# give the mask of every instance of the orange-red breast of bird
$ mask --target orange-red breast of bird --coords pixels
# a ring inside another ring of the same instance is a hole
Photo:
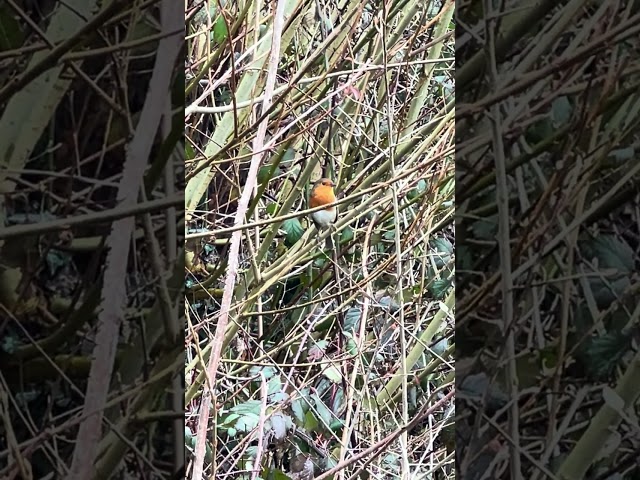
[[[309,207],[316,208],[323,205],[327,205],[335,202],[336,198],[334,190],[335,185],[329,178],[321,178],[315,182],[312,188],[309,199]],[[316,211],[311,213],[312,220],[318,229],[326,229],[337,220],[337,207],[333,206],[322,210]]]

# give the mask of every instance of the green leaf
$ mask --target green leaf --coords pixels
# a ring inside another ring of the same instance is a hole
[[[630,246],[624,241],[612,235],[600,235],[585,244],[586,255],[597,258],[599,268],[606,269],[611,268],[627,274],[633,272],[635,264],[634,259],[634,253]]]
[[[328,365],[322,371],[323,375],[331,381],[336,384],[341,383],[342,375],[340,371],[336,366],[330,364],[326,364]]]
[[[589,339],[587,343],[579,352],[578,357],[584,365],[587,372],[596,379],[603,379],[612,373],[617,364],[631,347],[631,340],[629,336],[621,332],[612,331],[606,334]]]
[[[328,346],[329,342],[325,340],[319,340],[309,347],[308,354],[308,358],[311,360],[318,360],[322,358],[324,354],[324,352]]]
[[[277,212],[278,208],[278,204],[276,203],[269,203],[266,208],[266,210],[269,215],[274,216]]]
[[[248,433],[249,432],[258,426],[259,422],[259,414],[247,413],[247,414],[239,418],[234,427],[237,430],[244,433]]]
[[[446,97],[447,97],[454,92],[454,83],[448,76],[444,75],[437,75],[433,77],[434,82],[440,86],[444,92]]]
[[[444,237],[440,237],[432,239],[431,245],[434,250],[433,257],[436,267],[440,269],[444,267],[451,262],[451,260],[454,248],[450,241]]]
[[[345,397],[344,392],[342,388],[338,388],[335,393],[333,401],[332,409],[334,413],[338,414],[341,410],[342,412],[345,405]]]
[[[629,287],[631,274],[635,269],[634,252],[626,242],[611,235],[601,235],[581,244],[584,258],[597,264],[597,269],[602,273],[602,277],[589,276],[589,285],[599,308],[606,308]],[[613,272],[605,272],[605,270],[613,270]]]
[[[614,158],[618,161],[628,161],[634,159],[636,152],[634,146],[629,147],[620,149],[612,150],[610,151],[609,156]]]
[[[268,385],[268,393],[269,395],[277,392],[282,392],[283,388],[281,377],[278,375],[279,376],[274,376],[269,380]]]
[[[218,14],[218,9],[216,4],[212,2],[209,9],[209,16],[212,20],[213,27],[212,31],[210,35],[210,39],[217,44],[224,42],[228,36],[228,32],[224,17]],[[204,19],[206,23],[206,16]]]
[[[194,159],[196,155],[195,150],[192,144],[188,142],[187,142],[185,146],[185,154],[186,160],[192,160]]]
[[[481,401],[491,409],[495,409],[503,407],[509,401],[509,397],[501,388],[498,384],[492,383],[486,373],[480,371],[480,373],[468,375],[462,380],[458,390],[463,398],[470,398],[476,401]]]
[[[261,401],[257,400],[248,400],[248,401],[234,406],[229,410],[229,414],[221,419],[220,426],[221,428],[226,429],[229,435],[234,435],[237,431],[246,433],[250,431],[258,425],[261,407]]]
[[[305,416],[305,412],[303,406],[302,400],[301,399],[297,399],[292,402],[291,406],[292,412],[299,425],[300,425],[304,424]]]
[[[283,440],[286,436],[287,432],[294,428],[293,422],[290,416],[286,415],[282,413],[274,413],[269,419],[266,423],[265,426],[267,429],[272,431],[274,435],[277,440]]]
[[[417,183],[416,187],[407,192],[407,197],[409,200],[413,200],[414,198],[418,197],[424,193],[427,189],[427,184],[426,180],[422,179]]]
[[[398,466],[400,461],[400,457],[397,455],[393,453],[389,453],[383,457],[383,463],[387,465],[388,466]]]
[[[19,340],[13,337],[8,336],[4,336],[0,344],[0,348],[6,353],[10,354],[14,353],[16,349],[20,346]]]
[[[286,402],[289,398],[290,397],[288,393],[282,390],[276,392],[274,392],[269,395],[269,399],[268,399],[270,404],[281,404]]]
[[[326,426],[330,425],[333,419],[333,416],[330,410],[327,406],[317,394],[313,394],[312,397],[317,413],[323,421]]]
[[[395,229],[391,229],[383,233],[382,237],[386,240],[394,240],[395,238]]]
[[[295,398],[292,402],[292,410],[295,416],[300,422],[301,426],[304,422],[305,418],[305,414],[310,408],[309,398],[310,391],[310,387],[305,387],[299,391],[299,397]]]
[[[434,298],[439,299],[443,298],[451,286],[453,282],[451,277],[449,278],[443,278],[434,280],[430,285],[429,289]]]
[[[280,470],[276,469],[269,471],[266,468],[265,471],[267,473],[263,473],[263,478],[267,478],[271,480],[292,480],[291,477],[285,474]]]
[[[315,431],[316,431],[319,425],[318,419],[316,417],[313,411],[310,410],[306,412],[303,425],[304,429],[308,431],[308,432]]]
[[[345,243],[350,241],[353,240],[354,236],[354,231],[352,227],[348,226],[341,230],[340,235],[340,241],[341,243]]]
[[[286,219],[282,224],[282,228],[286,233],[285,241],[285,245],[289,247],[296,243],[301,237],[304,232],[304,230],[298,218]]]
[[[251,413],[259,414],[261,407],[261,401],[257,400],[249,400],[231,408],[230,411],[235,413],[242,414],[253,414]]]
[[[0,6],[0,51],[10,50],[19,48],[23,44],[24,38],[23,33],[21,29],[20,24],[15,17],[12,10],[8,9],[5,5]]]
[[[261,380],[260,374],[262,373],[267,381],[271,379],[278,373],[275,367],[269,366],[252,366],[249,371],[250,376],[252,376],[254,381],[260,382]]]
[[[240,419],[240,415],[235,413],[231,413],[225,417],[221,417],[219,424],[222,427],[233,424],[239,417]]]
[[[346,348],[347,353],[354,356],[358,354],[358,346],[355,340],[351,335],[346,332],[345,333],[345,337],[347,337],[347,341]]]
[[[393,297],[389,295],[383,295],[378,301],[378,306],[385,308],[388,308],[390,312],[394,313],[398,311],[400,307],[399,303]]]
[[[449,255],[453,254],[454,248],[451,242],[445,237],[437,237],[432,240],[431,245],[437,252],[449,254]]]
[[[55,276],[58,271],[72,261],[72,258],[70,254],[63,252],[59,250],[51,249],[46,256],[46,261],[48,272],[51,276]]]
[[[475,222],[472,224],[473,236],[480,240],[494,240],[497,233],[498,228],[497,221],[497,215],[495,215]]]
[[[449,346],[449,342],[447,337],[444,337],[434,345],[431,349],[433,352],[440,356],[442,356],[448,347]]]
[[[525,139],[530,143],[538,143],[550,137],[554,134],[554,129],[551,118],[545,118],[535,122],[530,126],[527,129],[525,133]]]
[[[359,330],[360,325],[360,321],[362,314],[362,309],[359,307],[353,307],[349,308],[345,314],[344,323],[344,328],[345,332],[355,332]]]
[[[267,181],[271,179],[272,177],[280,175],[282,172],[279,167],[275,167],[275,170],[273,164],[267,164],[260,168],[258,174],[257,179],[259,184],[262,184]],[[273,168],[273,173],[272,171]]]
[[[336,419],[330,423],[330,430],[334,432],[339,432],[344,426],[344,421],[340,419]]]
[[[562,126],[568,123],[571,117],[572,112],[573,108],[567,96],[560,96],[553,101],[552,106],[551,115],[553,122],[556,127]]]

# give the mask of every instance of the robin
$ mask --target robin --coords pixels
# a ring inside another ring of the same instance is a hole
[[[333,203],[337,200],[334,191],[335,184],[329,178],[321,178],[315,182],[311,190],[309,200],[309,207],[314,208]],[[337,206],[332,206],[323,210],[319,210],[311,213],[311,217],[317,229],[322,230],[331,227],[335,222],[337,218]],[[326,243],[327,248],[331,248],[331,238],[327,236]]]

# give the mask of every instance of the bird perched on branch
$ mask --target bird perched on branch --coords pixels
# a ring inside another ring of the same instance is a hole
[[[335,184],[328,178],[321,178],[315,182],[311,190],[309,198],[309,208],[316,208],[324,205],[328,205],[336,201],[336,196],[334,190]],[[330,206],[325,209],[317,211],[311,213],[311,217],[315,225],[319,231],[329,228],[337,221],[337,206]],[[332,247],[331,236],[326,238],[326,245],[329,250]]]

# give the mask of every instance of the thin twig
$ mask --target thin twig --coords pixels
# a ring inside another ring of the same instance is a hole
[[[213,344],[213,349],[207,369],[211,380],[214,384],[222,350],[223,343],[231,307],[238,266],[238,255],[243,232],[237,229],[232,236],[228,256],[229,258],[223,296]],[[259,167],[262,161],[264,140],[266,135],[268,119],[264,119],[259,128],[253,147],[254,152],[242,195],[239,201],[234,223],[237,228],[244,223],[250,199],[255,187]],[[276,78],[278,64],[280,57],[280,41],[284,24],[284,18],[285,0],[279,0],[277,4],[273,27],[272,49],[270,53],[269,68],[265,88],[265,96],[261,110],[266,111],[270,107]],[[211,389],[206,389],[202,397],[196,437],[196,445],[191,480],[201,480],[202,475],[207,431],[212,392]]]
[[[107,397],[119,333],[119,327],[123,317],[127,294],[125,281],[131,237],[135,224],[134,217],[127,217],[113,222],[107,244],[110,248],[107,256],[102,294],[102,309],[98,317],[98,328],[95,341],[94,356],[91,366],[83,411],[92,413],[80,426],[71,467],[70,479],[84,480],[92,477],[98,444],[101,434],[101,424]],[[171,72],[183,39],[175,36],[161,39],[151,80],[150,91],[145,101],[136,133],[129,147],[117,199],[124,205],[132,205],[136,203],[154,138],[150,133],[157,130],[164,108],[166,93],[170,88]],[[163,19],[169,20],[162,28],[174,30],[181,6],[171,0],[163,0]]]

